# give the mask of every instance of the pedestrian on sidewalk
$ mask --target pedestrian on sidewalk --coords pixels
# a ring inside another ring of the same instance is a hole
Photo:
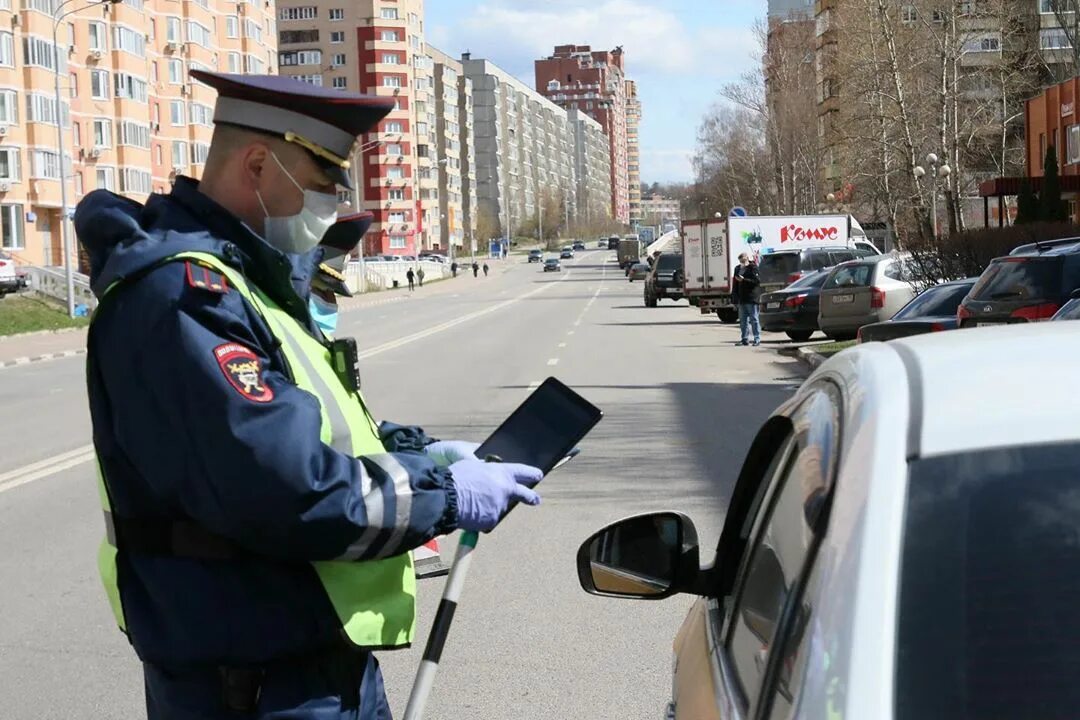
[[[90,259],[91,285],[101,300],[88,330],[86,376],[104,531],[97,562],[113,616],[142,663],[147,719],[348,720],[391,717],[375,651],[409,646],[416,633],[416,590],[410,552],[436,535],[493,529],[513,502],[535,505],[539,469],[477,460],[472,443],[432,442],[420,428],[374,422],[360,391],[355,342],[339,337],[328,344],[309,314],[309,283],[321,255],[315,249],[337,219],[337,187],[352,188],[348,162],[357,137],[369,132],[394,108],[392,99],[321,89],[275,75],[229,75],[193,69],[189,76],[218,91],[213,137],[200,180],[178,176],[169,194],[152,194],[145,205],[100,188],[83,197],[75,213],[76,232]]]
[[[452,273],[452,277],[456,278],[458,270],[458,265],[455,261],[451,263],[451,267],[450,268]]]
[[[474,278],[478,276],[479,267],[478,263],[474,261],[472,264],[472,269],[474,276]]]
[[[406,275],[410,292],[415,290],[415,282],[416,276],[412,268],[410,266],[406,274]]]
[[[740,253],[739,258],[739,264],[735,269],[733,276],[735,287],[735,296],[738,304],[741,338],[738,344],[744,346],[749,345],[749,331],[753,333],[753,346],[760,346],[759,300],[761,295],[760,280],[757,264],[745,253]]]
[[[483,266],[483,270],[485,277],[487,277],[489,272],[489,267],[487,263],[485,262]]]
[[[422,288],[425,275],[425,272],[422,266],[417,270],[417,277],[419,286]]]

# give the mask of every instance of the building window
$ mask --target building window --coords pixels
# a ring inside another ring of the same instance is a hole
[[[187,168],[188,145],[185,141],[172,141],[172,167],[178,171],[182,171]]]
[[[1067,163],[1072,164],[1080,162],[1080,125],[1073,125],[1067,128]]]
[[[398,34],[396,30],[383,30],[381,33],[381,40],[384,42],[398,42],[400,39]]]
[[[71,73],[69,77],[69,93],[71,98],[77,98],[78,94],[78,75],[75,73]]]
[[[997,35],[985,35],[976,37],[970,39],[964,43],[964,50],[968,52],[975,53],[985,52],[986,53],[993,53],[1000,52],[1000,37]]]
[[[118,131],[118,144],[146,149],[150,149],[150,129],[148,125],[144,125],[140,123],[131,121],[117,121]]]
[[[385,123],[384,128],[384,133],[399,133],[403,132],[403,124],[399,121],[390,121]]]
[[[421,38],[418,36],[412,35],[414,36],[410,36],[411,46],[416,50],[420,50],[422,45]]]
[[[332,87],[336,89],[347,89],[347,78],[343,77],[334,77],[332,80]]]
[[[213,127],[213,108],[209,106],[193,102],[189,106],[190,123],[194,125],[200,125],[209,127]]]
[[[181,18],[170,16],[166,18],[166,41],[169,43],[178,43],[182,42],[181,33]]]
[[[11,249],[15,250],[24,248],[23,216],[23,206],[19,204],[5,204],[0,206],[0,241],[5,249]]]
[[[292,51],[279,53],[279,65],[283,67],[291,66],[318,65],[322,65],[322,56],[320,50],[303,50],[299,51]]]
[[[1067,49],[1071,48],[1068,35],[1064,29],[1060,28],[1049,28],[1039,30],[1040,48],[1044,50]]]
[[[141,79],[125,73],[117,73],[115,77],[115,94],[117,98],[123,98],[135,100],[142,102],[147,102],[147,85],[145,81]]]
[[[32,177],[46,179],[59,179],[61,175],[59,156],[56,152],[43,150],[31,150],[32,166]]]
[[[0,148],[0,180],[9,181],[17,181],[20,179],[19,166],[19,150],[16,148],[7,147],[5,148]]]
[[[398,88],[402,88],[402,81],[401,77],[397,76],[384,76],[382,84],[383,87]]]
[[[10,67],[15,67],[13,35],[9,32],[0,32],[0,65]]]
[[[229,52],[227,58],[228,73],[241,73],[241,57],[239,52]]]
[[[203,47],[209,47],[212,43],[212,33],[207,27],[193,20],[187,20],[187,41]]]
[[[91,96],[95,99],[109,99],[109,72],[105,70],[100,70],[94,69],[90,71],[91,81]]]
[[[300,75],[295,75],[291,76],[293,79],[311,84],[319,87],[323,86],[323,78],[321,74],[302,74]]]
[[[184,67],[182,59],[170,58],[168,61],[168,83],[178,85],[184,83]]]
[[[163,157],[162,148],[161,144],[156,144],[154,147],[154,152],[155,160],[156,164],[161,165]]]
[[[117,25],[113,27],[113,36],[114,48],[141,58],[145,58],[145,37],[142,32],[138,32],[127,27]]]
[[[30,93],[26,95],[27,101],[27,122],[38,122],[55,125],[58,121],[56,102],[54,96],[37,93]],[[62,121],[65,127],[69,125],[68,108],[66,104],[61,104]]]
[[[25,36],[23,40],[24,50],[24,64],[54,70],[55,66],[54,47],[51,42],[32,36]],[[60,57],[60,73],[67,74],[66,60],[67,54],[66,50],[59,53]]]
[[[279,11],[279,20],[287,21],[292,20],[309,20],[317,18],[317,6],[302,6],[304,7],[281,8]]]
[[[245,20],[244,26],[244,31],[245,37],[250,38],[261,44],[262,42],[262,27],[257,21],[249,18]]]
[[[397,143],[391,143],[385,145],[385,154],[389,156],[398,156],[402,155],[402,146]]]
[[[407,247],[406,241],[406,237],[401,235],[391,235],[389,247],[392,249],[403,249]]]
[[[330,42],[333,44],[339,44],[345,42],[345,31],[332,31],[330,34]]]
[[[111,133],[111,121],[106,118],[98,118],[93,120],[93,147],[107,148],[112,146]]]
[[[1055,5],[1059,4],[1061,0],[1040,0],[1039,6],[1039,12],[1045,14],[1051,14],[1055,12]]]
[[[387,169],[387,178],[395,180],[404,178],[404,169],[400,167],[392,167]]]
[[[226,31],[226,36],[229,38],[239,38],[239,16],[231,15],[225,17]]]
[[[262,74],[265,66],[265,63],[258,57],[251,55],[245,55],[245,72],[251,74]]]
[[[346,53],[340,53],[332,55],[332,61],[331,63],[332,67],[340,67],[346,64]]]
[[[383,19],[398,20],[398,13],[397,8],[389,7],[383,7],[381,10],[381,18]]]
[[[381,58],[381,63],[386,64],[396,65],[400,64],[400,58],[398,54],[394,53],[384,53]]]
[[[115,169],[111,167],[106,167],[98,166],[96,169],[96,186],[98,189],[115,190]]]
[[[209,144],[197,142],[191,146],[191,162],[195,165],[203,165],[205,164],[209,154]]]
[[[344,20],[345,12],[343,8],[331,8],[329,11],[329,19],[332,21],[339,21]]]
[[[279,44],[315,43],[319,41],[319,30],[290,30],[279,32]]]
[[[148,194],[152,193],[152,183],[151,174],[146,171],[130,168],[123,168],[121,175],[121,193]]]
[[[405,198],[403,189],[391,189],[388,194],[388,199],[392,201],[403,201]]]
[[[172,126],[185,126],[185,114],[184,102],[181,100],[172,100],[170,103],[170,122]]]
[[[0,123],[6,124],[16,124],[18,121],[18,96],[15,90],[0,90]]]

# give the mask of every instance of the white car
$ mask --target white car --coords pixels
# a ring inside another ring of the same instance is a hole
[[[26,277],[19,273],[14,257],[8,253],[4,252],[0,252],[0,298],[10,293],[15,293],[27,286]]]
[[[1075,371],[1080,335],[1067,323],[1040,323],[927,335],[859,346],[831,358],[765,423],[751,447],[729,503],[714,562],[701,568],[694,525],[679,513],[659,513],[627,519],[596,533],[579,550],[578,569],[583,588],[595,594],[658,599],[678,593],[699,595],[675,641],[673,699],[666,716],[680,720],[749,718],[893,720],[1078,717],[1080,696],[1075,670],[1080,661],[1080,445],[1080,375]]]

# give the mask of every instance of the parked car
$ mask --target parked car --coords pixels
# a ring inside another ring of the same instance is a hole
[[[934,286],[925,290],[916,296],[889,320],[864,326],[858,330],[857,338],[860,342],[883,341],[920,334],[957,329],[957,311],[964,298],[975,284],[978,278],[968,278]]]
[[[572,245],[572,249],[575,251],[582,251],[586,250],[585,242],[579,241],[575,241]]]
[[[1070,300],[1061,307],[1061,309],[1050,319],[1055,321],[1080,319],[1080,290],[1077,290],[1072,293]]]
[[[608,244],[608,240],[606,239],[600,239],[597,244],[598,249],[609,249]]]
[[[18,271],[14,257],[10,254],[6,252],[0,252],[0,299],[8,294],[17,292],[28,285],[26,276]]]
[[[762,255],[759,260],[759,275],[763,292],[771,292],[788,286],[810,272],[834,266],[846,261],[878,255],[878,250],[868,243],[860,241],[851,246],[819,247],[791,250],[783,250]]]
[[[564,248],[560,253],[560,259],[572,259],[574,256],[572,249],[568,248]]]
[[[760,301],[760,323],[763,330],[771,332],[784,332],[793,341],[804,342],[810,339],[814,332],[819,330],[818,319],[820,292],[832,268],[827,268],[810,272],[783,289],[762,295]]]
[[[648,264],[639,262],[631,265],[628,270],[627,275],[630,282],[632,282],[636,279],[642,280],[647,278],[650,268]]]
[[[561,272],[561,264],[559,259],[555,258],[547,258],[543,264],[543,272]]]
[[[619,236],[610,236],[607,241],[607,248],[610,250],[618,250],[620,240]]]
[[[744,718],[918,720],[934,718],[1074,718],[1080,699],[1072,670],[1080,660],[1080,616],[1068,584],[1080,575],[1080,546],[1076,542],[1075,498],[1080,494],[1080,414],[1078,410],[1080,335],[1070,328],[1050,324],[933,334],[852,348],[827,361],[766,421],[751,446],[730,498],[717,497],[715,511],[726,513],[716,550],[701,561],[696,528],[690,519],[678,512],[651,513],[614,522],[583,542],[576,558],[581,587],[593,595],[658,600],[679,594],[698,596],[674,641],[672,698],[665,717],[680,720]],[[1002,378],[1053,378],[1054,390],[1033,401],[1029,393],[1003,392]],[[632,656],[635,648],[612,644],[609,652]]]
[[[674,301],[682,300],[683,286],[682,278],[683,268],[683,258],[681,253],[661,253],[653,263],[645,279],[644,298],[645,307],[656,307],[659,299],[670,299]]]
[[[1072,292],[1080,287],[1080,242],[1074,241],[1063,243],[1048,243],[1044,246],[1031,246],[1028,252],[1013,254],[993,260],[983,273],[958,310],[957,315],[960,328],[1048,320],[1068,301]]]
[[[528,255],[528,263],[539,262],[543,262],[543,254],[541,250],[531,250]]]
[[[879,255],[859,260],[843,263],[832,270],[820,292],[819,325],[822,332],[832,339],[855,339],[859,327],[889,319],[916,295],[903,260],[893,255]]]

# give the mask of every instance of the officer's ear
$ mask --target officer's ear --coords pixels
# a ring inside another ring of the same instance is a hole
[[[247,189],[254,190],[265,190],[266,183],[273,178],[267,176],[272,173],[269,166],[274,164],[270,155],[270,148],[265,142],[255,141],[247,144],[240,152],[240,164],[242,171],[242,181]]]

